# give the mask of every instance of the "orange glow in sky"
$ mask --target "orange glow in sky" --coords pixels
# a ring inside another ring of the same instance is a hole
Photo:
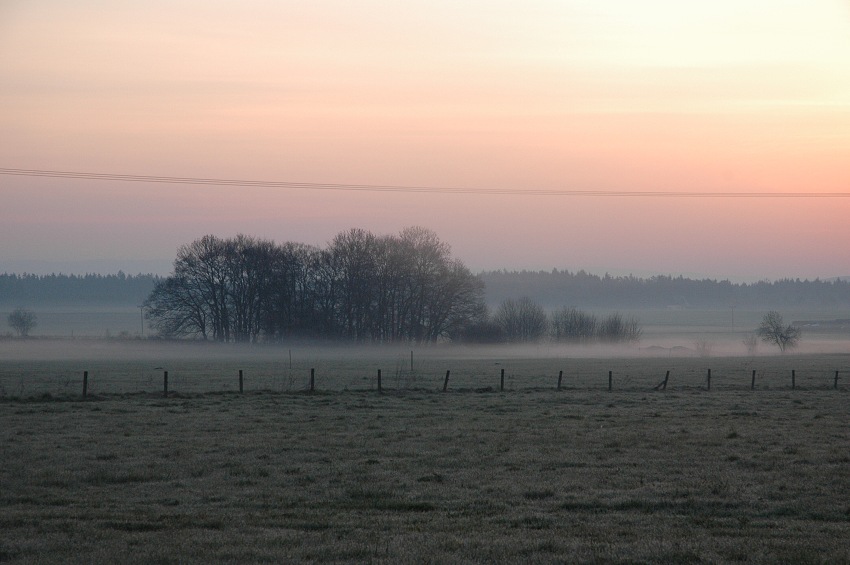
[[[549,0],[467,2],[362,0],[206,2],[183,0],[141,2],[9,0],[0,6],[0,167],[302,182],[559,190],[747,192],[850,192],[850,4],[843,0],[719,0],[714,2]],[[673,199],[472,194],[351,193],[255,188],[179,186],[0,176],[0,273],[21,261],[172,259],[177,247],[207,233],[228,236],[238,233],[321,245],[351,226],[389,234],[411,224],[433,228],[471,269],[583,269],[597,273],[680,274],[739,279],[850,276],[850,199]]]

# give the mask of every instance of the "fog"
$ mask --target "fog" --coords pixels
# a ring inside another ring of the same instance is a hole
[[[559,344],[546,341],[523,345],[508,344],[470,345],[445,344],[429,345],[357,345],[299,340],[272,344],[243,345],[206,342],[158,340],[137,307],[102,307],[79,305],[71,307],[34,308],[38,323],[27,340],[13,337],[12,329],[5,325],[10,309],[0,310],[0,319],[5,326],[0,333],[0,354],[4,360],[60,360],[67,359],[134,360],[151,361],[159,365],[166,360],[183,359],[220,359],[289,362],[290,353],[300,361],[365,357],[390,363],[408,362],[412,350],[416,359],[491,359],[495,362],[512,359],[635,357],[696,357],[751,356],[742,340],[754,332],[765,311],[736,309],[733,317],[728,309],[695,309],[685,310],[651,309],[621,311],[640,322],[642,333],[640,342],[618,345],[595,343],[584,345]],[[788,352],[798,354],[846,353],[850,350],[850,329],[847,325],[830,328],[804,325],[802,338],[798,347]],[[850,309],[783,310],[787,322],[850,319]],[[759,341],[755,354],[761,356],[779,354],[778,348]]]
[[[359,345],[304,341],[274,344],[226,344],[197,341],[170,341],[155,339],[83,337],[68,338],[46,337],[16,338],[7,336],[0,339],[0,358],[5,362],[55,362],[59,361],[142,362],[156,369],[177,361],[279,363],[281,368],[300,367],[328,362],[361,361],[380,364],[387,369],[409,366],[412,357],[414,364],[444,360],[489,360],[496,364],[522,359],[661,358],[763,357],[780,355],[778,347],[759,342],[755,354],[750,354],[742,341],[743,334],[739,332],[715,333],[709,335],[653,334],[634,344],[597,344],[579,345],[544,342],[522,345],[512,344],[461,345],[447,343],[434,345]],[[804,335],[799,346],[788,351],[785,355],[850,354],[850,336]]]

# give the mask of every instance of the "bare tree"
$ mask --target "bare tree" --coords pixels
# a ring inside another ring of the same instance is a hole
[[[595,337],[598,324],[597,318],[593,315],[574,308],[564,307],[552,313],[551,320],[551,333],[553,340],[558,341],[585,343],[592,341]]]
[[[502,302],[495,315],[495,321],[501,328],[504,336],[508,341],[519,342],[532,342],[537,341],[545,335],[548,328],[548,318],[542,306],[527,297],[516,300],[509,299]]]
[[[777,345],[783,354],[787,349],[795,347],[798,343],[801,336],[801,332],[800,328],[789,324],[786,326],[780,313],[776,311],[770,311],[763,318],[761,324],[756,333],[764,342]]]
[[[601,321],[598,327],[597,335],[600,341],[609,342],[636,342],[640,340],[642,333],[642,329],[638,320],[632,317],[626,319],[619,313],[613,313]]]
[[[748,355],[752,356],[756,353],[758,345],[758,338],[756,333],[751,333],[753,334],[749,334],[742,339],[742,344],[746,347]]]
[[[16,331],[20,337],[27,337],[29,333],[37,324],[35,313],[31,310],[24,308],[18,308],[8,315],[8,325]]]
[[[151,322],[151,326],[157,330],[164,337],[170,338],[177,337],[198,337],[206,340],[211,330],[210,323],[211,316],[206,297],[198,282],[185,276],[173,276],[162,280],[156,286],[144,304],[147,309],[146,316]]]
[[[453,341],[460,343],[496,343],[505,341],[502,330],[491,314],[488,307],[482,302],[478,303],[468,319],[454,327],[449,337]]]
[[[341,330],[345,336],[359,342],[369,339],[372,320],[375,285],[374,276],[377,269],[376,262],[377,240],[375,235],[366,230],[355,228],[337,234],[331,243],[329,250],[332,257],[335,279],[339,291],[337,309],[337,321]]]
[[[703,340],[696,340],[694,343],[695,349],[697,353],[700,357],[706,358],[710,357],[713,349],[714,343],[710,341],[702,339]]]
[[[209,235],[181,247],[174,262],[174,274],[158,284],[145,303],[148,308],[148,318],[164,337],[197,337],[225,342],[253,342],[257,340],[272,302],[272,284],[277,281],[275,267],[280,251],[272,242],[256,239],[240,234],[234,238],[224,239]]]
[[[441,281],[450,270],[450,246],[438,238],[435,232],[418,226],[403,229],[398,237],[401,250],[409,259],[407,282],[405,286],[404,314],[409,340],[415,342],[432,341],[431,329],[435,327],[433,322],[440,320],[439,308]],[[432,315],[437,317],[432,321]]]
[[[180,248],[174,263],[174,274],[158,284],[145,303],[151,323],[163,336],[199,338],[225,342],[255,342],[295,336],[351,339],[355,341],[431,343],[459,335],[480,312],[483,302],[483,283],[459,261],[451,259],[449,246],[439,240],[432,231],[410,227],[397,236],[378,237],[365,230],[354,229],[338,234],[326,250],[292,243],[283,245],[243,235],[224,240],[210,234]]]
[[[321,310],[318,288],[320,268],[323,252],[315,247],[298,243],[288,242],[278,247],[274,263],[268,307],[263,316],[263,330],[267,339],[273,340],[298,335],[309,337],[321,334],[321,329],[331,326]]]
[[[428,330],[426,334],[429,341],[435,342],[444,337],[449,337],[458,333],[459,329],[467,325],[468,321],[479,317],[484,306],[483,299],[484,287],[479,277],[473,275],[465,265],[459,260],[450,260],[442,267],[440,275],[431,293],[428,312]]]

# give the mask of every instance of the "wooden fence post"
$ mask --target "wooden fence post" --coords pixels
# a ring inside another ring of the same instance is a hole
[[[381,369],[378,369],[377,376],[377,386],[378,392],[382,392],[382,376]]]
[[[664,380],[654,387],[654,390],[666,390],[666,388],[668,381],[670,372],[669,369],[666,373]]]
[[[754,390],[755,388],[756,375],[756,371],[754,368],[752,371],[751,390]]]
[[[608,374],[608,391],[611,392],[612,390],[612,383],[613,385],[612,376],[612,371],[609,371]]]
[[[238,373],[239,379],[239,390],[240,394],[243,393],[243,371],[241,368]]]
[[[557,387],[557,390],[561,390],[562,380],[563,375],[563,371],[561,369],[559,372]]]
[[[450,370],[447,370],[444,382],[443,391],[444,393],[445,391],[446,393],[450,375]]]
[[[838,387],[839,370],[838,372],[836,369],[834,377],[834,389],[837,389]]]
[[[83,398],[87,398],[88,380],[88,371],[84,371],[83,378],[83,390],[82,394]]]
[[[707,372],[707,390],[711,390],[711,369],[709,368]]]
[[[505,369],[501,368],[500,385],[500,391],[502,392],[504,391],[505,373]]]
[[[168,371],[164,371],[163,380],[163,396],[167,398],[168,392]]]
[[[791,377],[792,385],[792,390],[796,389],[795,388],[795,383],[796,379],[795,370],[792,369]]]

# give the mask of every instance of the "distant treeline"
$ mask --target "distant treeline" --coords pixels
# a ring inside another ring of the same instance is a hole
[[[656,276],[650,278],[602,276],[564,270],[542,271],[501,271],[484,271],[480,276],[485,285],[487,305],[494,307],[503,301],[520,295],[529,296],[549,310],[567,305],[582,308],[623,308],[632,309],[677,307],[688,308],[749,307],[770,309],[796,307],[811,308],[850,306],[850,280],[813,280],[785,279],[771,282],[739,283],[709,279],[696,280],[682,277]]]
[[[50,275],[18,274],[0,274],[0,305],[7,308],[24,307],[37,308],[45,305],[70,304],[96,304],[130,306],[139,306],[151,293],[160,277],[149,274],[127,275],[120,271],[116,274],[108,275],[93,274],[77,275],[54,274]]]
[[[526,296],[551,311],[565,306],[605,309],[629,309],[678,307],[687,308],[727,308],[731,306],[762,309],[850,307],[850,280],[814,280],[784,279],[772,282],[738,283],[722,280],[661,276],[647,278],[603,276],[565,270],[539,271],[485,271],[478,276],[484,285],[484,300],[493,310],[506,300]],[[120,271],[116,274],[65,275],[0,274],[0,308],[26,307],[35,308],[47,305],[90,304],[136,306],[141,304],[164,278],[149,274],[128,275]]]

